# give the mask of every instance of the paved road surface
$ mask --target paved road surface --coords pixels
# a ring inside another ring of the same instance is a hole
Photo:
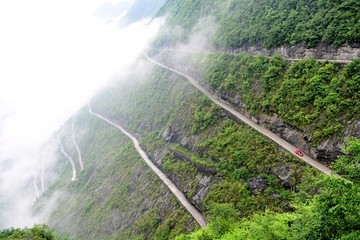
[[[194,218],[199,224],[202,228],[206,227],[206,222],[203,216],[195,207],[190,204],[184,195],[176,186],[161,170],[157,168],[149,158],[143,149],[139,146],[139,141],[122,127],[112,122],[106,118],[96,113],[95,113],[91,110],[91,106],[89,104],[89,112],[94,115],[105,121],[111,125],[117,128],[121,131],[128,137],[131,139],[136,149],[149,167],[155,172],[166,185],[175,196],[185,208]]]
[[[257,54],[253,54],[246,52],[233,53],[225,51],[199,51],[187,50],[167,49],[154,49],[150,48],[149,50],[153,50],[165,52],[169,52],[188,53],[199,53],[197,54],[204,53],[208,54],[215,53],[227,53],[231,55],[248,54],[249,54],[255,57],[258,56],[262,56],[266,58],[270,58],[274,56],[268,56]],[[318,59],[314,58],[318,61],[321,62],[330,62],[335,63],[348,64],[352,62],[352,60],[344,60],[324,59]],[[291,62],[304,60],[305,59],[310,58],[312,57],[296,58],[288,58],[284,56],[281,56],[281,58]]]
[[[148,61],[152,62],[152,63],[171,71],[183,76],[194,86],[209,97],[213,102],[229,112],[235,116],[240,120],[270,139],[276,143],[280,146],[288,151],[296,157],[314,167],[324,173],[328,175],[333,175],[332,171],[326,166],[306,155],[301,157],[294,153],[297,148],[288,142],[278,136],[272,132],[266,129],[255,123],[241,113],[230,107],[227,103],[220,99],[214,96],[207,90],[202,86],[193,78],[190,76],[175,69],[169,67],[163,64],[158,62],[151,58],[146,54],[144,54]]]
[[[76,170],[74,162],[72,158],[68,155],[64,149],[60,139],[58,139],[59,144],[62,152],[68,159],[72,167],[72,176],[71,181],[75,181],[76,179]]]
[[[82,158],[81,152],[80,149],[77,144],[75,137],[74,125],[75,123],[75,119],[74,117],[72,124],[72,140],[74,145],[75,145],[78,155],[78,159],[80,166],[80,171],[83,171],[84,169]]]

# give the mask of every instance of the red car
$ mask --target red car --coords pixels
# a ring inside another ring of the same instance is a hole
[[[300,156],[304,156],[303,152],[301,150],[297,149],[293,151],[295,152],[295,153]]]

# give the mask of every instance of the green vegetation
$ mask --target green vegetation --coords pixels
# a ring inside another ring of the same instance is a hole
[[[45,225],[43,224],[37,224],[39,225],[35,225],[31,228],[24,228],[22,229],[18,228],[16,229],[12,228],[8,229],[4,229],[0,231],[0,239],[9,240],[26,240],[30,239],[37,240],[54,240],[55,238],[54,232]]]
[[[197,204],[210,222],[215,219],[223,207],[236,213],[236,221],[256,214],[260,214],[266,210],[281,213],[295,210],[293,204],[308,202],[315,195],[318,187],[316,183],[322,177],[319,173],[301,163],[289,154],[280,152],[276,145],[247,126],[236,123],[225,116],[223,111],[214,105],[210,100],[195,89],[186,81],[175,74],[155,68],[146,79],[139,80],[137,87],[122,85],[107,91],[92,102],[94,111],[99,112],[115,121],[120,122],[138,136],[143,146],[151,156],[162,155],[154,160],[161,163],[161,167],[168,176],[175,181],[178,186],[190,200],[197,196],[201,183],[201,179],[210,178],[208,194]],[[251,179],[260,179],[264,186],[262,189],[251,189]],[[154,223],[159,220],[152,214],[150,223]],[[228,231],[225,225],[223,232]]]
[[[248,44],[254,45],[258,44],[268,48],[290,45],[303,44],[306,46],[313,47],[321,43],[331,44],[338,47],[344,44],[360,43],[360,3],[356,0],[342,0],[332,1],[328,0],[312,1],[301,1],[293,0],[285,1],[275,0],[271,1],[221,0],[196,0],[190,1],[168,0],[158,15],[164,15],[168,16],[168,28],[171,33],[165,32],[155,41],[159,45],[168,45],[180,40],[185,40],[189,37],[187,33],[192,30],[199,19],[210,15],[214,17],[219,25],[219,29],[212,41],[219,47],[233,49]],[[183,34],[179,33],[179,29],[173,26],[178,25],[184,28]]]
[[[58,208],[51,214],[49,223],[61,236],[77,239],[230,239],[356,239],[360,233],[360,191],[358,167],[360,156],[360,140],[351,138],[344,149],[346,153],[332,167],[351,182],[336,178],[326,178],[316,170],[307,166],[249,127],[231,119],[228,113],[218,107],[181,77],[167,70],[149,66],[140,59],[132,73],[91,100],[93,110],[122,125],[140,139],[142,146],[153,160],[205,216],[209,224],[207,228],[190,233],[199,227],[142,160],[128,139],[113,127],[82,109],[76,116],[76,136],[83,155],[85,170],[78,175],[77,181],[70,182],[71,170],[62,154],[58,152],[60,161],[57,170],[59,176],[39,202],[37,208],[45,208],[48,202],[58,202]],[[201,54],[187,53],[180,57],[170,53],[162,56],[167,64],[174,64],[196,75],[221,97],[253,114],[275,114],[288,123],[304,131],[315,144],[334,136],[341,137],[346,127],[360,117],[360,59],[345,66],[308,59],[291,63],[277,56],[269,58],[242,54],[235,55],[225,53]],[[248,45],[261,45],[267,48],[300,44],[311,47],[324,43],[337,46],[360,43],[360,3],[354,0],[318,1],[192,0],[168,0],[158,15],[168,15],[166,25],[155,42],[155,48],[189,41],[191,31],[203,30],[197,21],[203,17],[214,20],[219,28],[210,41],[219,49],[234,49]],[[76,159],[76,152],[72,142],[71,125],[69,121],[58,134],[67,151]]]
[[[338,161],[334,162],[332,166],[338,173],[342,175],[347,179],[354,182],[359,183],[360,181],[360,173],[359,169],[360,159],[360,139],[354,138],[349,138],[351,139],[347,139],[347,143],[343,150],[346,154],[339,157]]]
[[[50,189],[38,204],[38,208],[46,208],[48,202],[56,201],[58,205],[56,209],[51,215],[49,224],[61,237],[75,239],[166,239],[184,232],[191,231],[197,227],[193,220],[179,204],[153,172],[145,164],[127,137],[106,122],[88,113],[84,108],[76,117],[75,129],[79,146],[82,151],[85,169],[78,176],[77,181],[71,182],[71,168],[60,152],[59,159],[65,164],[60,164],[59,177],[53,184]],[[71,120],[61,131],[61,138],[65,143],[72,138],[71,132],[65,129],[71,129]],[[182,219],[182,221],[175,221],[175,219]],[[161,235],[165,237],[156,238]]]
[[[280,213],[281,214],[268,211],[245,218],[239,219],[238,214],[232,205],[224,204],[218,206],[211,210],[215,212],[208,227],[188,235],[182,235],[177,238],[178,240],[193,239],[220,239],[224,240],[237,239],[252,239],[256,240],[277,239],[290,239],[294,240],[309,239],[319,240],[332,239],[358,239],[359,235],[360,220],[360,186],[358,181],[352,183],[346,180],[332,177],[328,177],[317,184],[321,185],[320,192],[312,201],[297,206],[296,212]],[[340,158],[347,158],[347,161],[357,162],[360,156],[358,139],[354,139],[348,142],[346,149],[354,155]]]
[[[360,66],[360,60],[355,60],[344,66],[328,62],[320,62],[313,59],[306,59],[290,63],[278,56],[271,57],[253,56],[246,54],[213,53],[209,54],[183,53],[175,59],[171,59],[171,53],[162,52],[157,56],[170,65],[175,64],[183,69],[190,69],[212,89],[216,91],[219,96],[226,96],[226,100],[238,106],[240,101],[242,109],[254,115],[261,114],[275,114],[288,123],[305,132],[315,145],[328,138],[341,135],[347,127],[360,117],[360,90],[359,86]],[[204,122],[204,114],[198,114]]]
[[[344,130],[345,124],[359,117],[360,96],[359,91],[360,61],[356,60],[342,68],[337,67],[334,63],[321,63],[313,59],[307,59],[289,64],[279,57],[268,58],[243,55],[214,54],[209,56],[210,62],[205,79],[211,87],[231,94],[240,96],[245,105],[245,109],[253,113],[276,113],[285,121],[301,129],[311,126],[308,130],[314,140],[314,144],[322,140],[340,133]]]

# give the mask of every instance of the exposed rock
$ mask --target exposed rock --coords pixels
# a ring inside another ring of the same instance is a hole
[[[166,142],[171,142],[171,141],[174,137],[175,133],[173,132],[171,127],[169,127],[163,132],[162,137]]]
[[[195,146],[195,142],[196,142],[198,138],[195,136],[191,136],[193,137],[184,137],[180,140],[180,144],[190,150],[195,151],[196,151]]]
[[[171,150],[173,156],[178,159],[183,160],[190,162],[192,162],[190,157],[177,151],[173,150]]]
[[[263,177],[259,176],[258,177],[250,178],[246,181],[249,183],[249,189],[252,194],[263,193],[267,186],[266,180]]]
[[[162,165],[162,161],[166,153],[169,152],[169,148],[167,147],[164,147],[156,149],[152,155],[153,156],[150,156],[152,160],[155,164],[155,165],[160,166]]]
[[[201,165],[197,167],[197,171],[206,175],[207,176],[212,176],[216,175],[216,169],[212,167],[206,167]]]
[[[356,121],[354,124],[354,126],[352,130],[352,135],[355,137],[360,138],[360,121]]]
[[[282,164],[278,164],[273,170],[272,168],[272,173],[276,175],[282,182],[284,186],[290,187],[291,185],[291,177],[292,169],[288,166]]]
[[[272,193],[272,197],[276,199],[280,197],[280,194],[276,193]]]
[[[324,162],[329,163],[333,160],[335,160],[338,156],[342,154],[341,148],[344,144],[344,142],[343,141],[336,138],[331,138],[324,141],[319,144],[314,152],[315,157],[320,161]]]
[[[255,55],[260,55],[271,56],[278,53],[281,57],[299,59],[301,58],[312,57],[319,59],[336,60],[347,61],[355,59],[360,57],[360,49],[358,45],[345,45],[339,48],[336,48],[330,45],[324,44],[320,44],[314,48],[307,48],[300,44],[292,46],[284,46],[270,49],[266,49],[260,45],[246,45],[233,51],[237,53],[243,52],[248,53]]]
[[[196,207],[200,210],[202,210],[202,204],[204,200],[210,189],[211,183],[212,183],[212,179],[211,178],[207,176],[197,175],[196,178],[199,182],[197,194],[192,198],[192,201]]]

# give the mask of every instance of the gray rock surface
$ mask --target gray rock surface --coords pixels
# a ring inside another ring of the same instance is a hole
[[[314,48],[307,48],[300,44],[293,46],[284,46],[276,48],[270,49],[266,49],[260,45],[247,45],[237,49],[233,51],[236,53],[244,52],[258,55],[271,56],[278,53],[281,57],[299,59],[303,58],[312,57],[319,59],[336,60],[345,60],[349,61],[360,57],[360,50],[357,46],[353,46],[345,45],[339,48],[336,48],[330,45],[324,44],[320,44]]]
[[[246,181],[249,183],[249,189],[252,194],[263,193],[267,186],[267,182],[266,181],[263,177],[259,176],[257,177],[250,178]]]

